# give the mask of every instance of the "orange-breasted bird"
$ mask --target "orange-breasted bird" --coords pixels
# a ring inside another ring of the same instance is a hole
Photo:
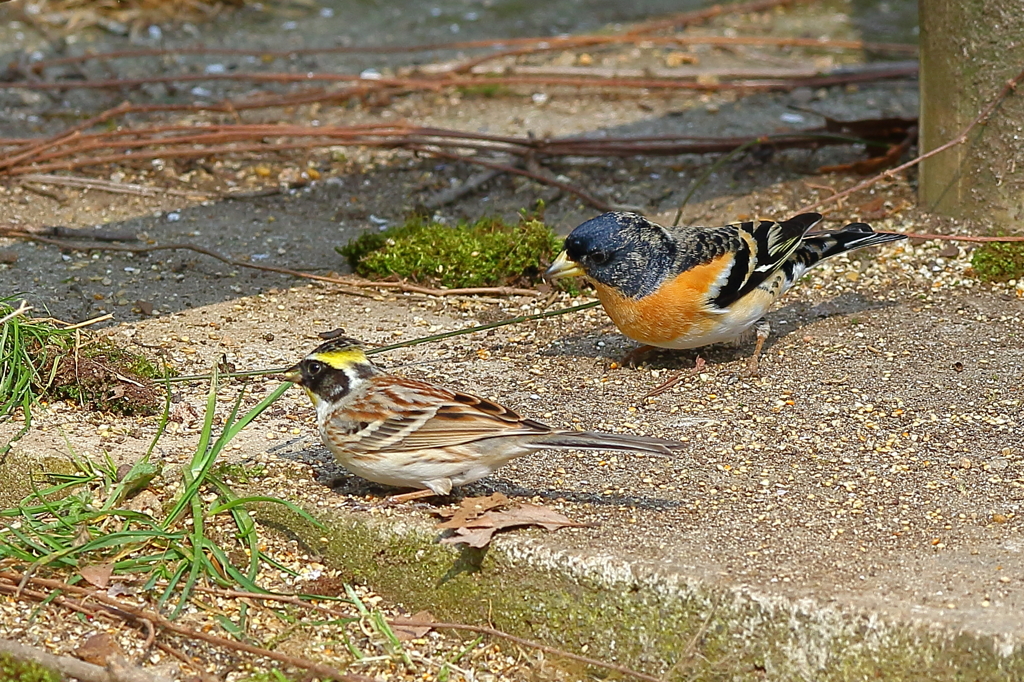
[[[565,240],[564,249],[545,273],[551,279],[583,275],[593,284],[604,308],[623,334],[648,346],[673,349],[690,349],[736,338],[754,326],[758,340],[749,364],[750,373],[755,375],[762,347],[771,331],[764,317],[770,306],[808,270],[825,259],[849,251],[906,238],[902,234],[874,232],[866,223],[851,223],[840,229],[807,234],[823,217],[818,213],[805,213],[780,222],[767,220],[743,222],[719,227],[664,227],[634,213],[609,212],[578,225]]]

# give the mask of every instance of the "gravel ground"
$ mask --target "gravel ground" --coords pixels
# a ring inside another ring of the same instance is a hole
[[[377,356],[394,371],[479,393],[555,425],[677,437],[692,445],[676,460],[559,451],[521,460],[463,491],[538,500],[597,527],[563,530],[543,538],[556,546],[654,561],[717,585],[747,585],[794,598],[809,596],[901,620],[917,620],[1012,636],[1024,630],[1024,573],[1021,569],[1024,456],[1019,435],[1024,413],[1024,281],[990,286],[971,277],[968,249],[954,243],[910,241],[833,260],[800,283],[769,316],[773,329],[758,379],[741,378],[752,343],[701,349],[704,367],[695,372],[696,352],[656,353],[634,370],[617,363],[634,345],[619,335],[600,309],[484,332]],[[161,355],[182,373],[205,372],[224,355],[240,370],[290,365],[318,342],[317,332],[339,327],[376,345],[590,300],[439,298],[381,293],[355,298],[333,287],[229,266],[186,252],[145,256],[64,254],[52,247],[0,240],[18,260],[0,266],[4,287],[69,322],[114,313],[105,333],[150,355]],[[257,199],[198,202],[177,196],[127,197],[46,187],[55,200],[12,185],[0,189],[0,219],[16,225],[106,226],[142,234],[147,243],[192,242],[242,258],[283,267],[344,271],[332,247],[381,221],[396,222],[411,207],[472,174],[473,170],[403,154],[350,151],[299,158],[219,160],[205,166],[112,170],[121,180],[206,191],[262,188],[315,167],[322,179],[305,188]],[[914,83],[747,97],[650,94],[640,99],[560,91],[512,93],[493,99],[448,93],[404,97],[382,106],[277,112],[283,121],[353,123],[405,117],[426,123],[500,133],[739,134],[777,128],[793,103],[847,118],[912,115],[917,106]],[[387,491],[344,474],[315,440],[311,409],[299,391],[292,391],[232,443],[231,461],[267,466],[257,485],[315,508],[346,507],[377,515],[424,517],[433,505],[378,506]],[[853,179],[806,174],[816,166],[858,159],[855,150],[780,154],[766,164],[744,159],[727,166],[699,191],[685,215],[709,224],[747,215],[785,215]],[[65,460],[69,442],[79,455],[132,461],[156,431],[154,418],[122,419],[53,404],[11,454],[13,462]],[[554,168],[575,183],[668,220],[706,159],[567,161]],[[864,217],[878,229],[950,233],[985,230],[983,222],[954,223],[915,209],[913,188],[902,180],[880,185],[829,214],[832,223]],[[535,183],[502,177],[438,214],[448,220],[490,212],[510,215],[544,197],[550,222],[564,232],[596,212]],[[187,383],[176,390],[172,425],[157,451],[172,468],[191,457],[206,387]],[[66,652],[85,626],[49,611],[29,626],[22,605],[6,603],[0,633]],[[479,679],[555,675],[531,656],[482,643],[467,663]],[[337,645],[340,629],[290,634],[296,652],[318,655]],[[11,135],[24,134],[25,116],[52,103],[5,98]],[[270,538],[277,558],[339,580],[293,545]],[[415,649],[434,661],[450,656],[465,644],[432,634]],[[256,632],[269,640],[284,630],[268,613]],[[764,54],[710,54],[699,58],[760,60]],[[673,376],[679,381],[660,396],[644,397]],[[652,55],[624,53],[622,64],[641,63]],[[274,383],[256,380],[253,402]],[[392,675],[390,658],[368,672]],[[210,662],[219,675],[238,662]],[[285,577],[269,572],[267,583],[285,586]],[[707,30],[736,30],[723,20]],[[0,438],[14,433],[10,423],[0,425]]]

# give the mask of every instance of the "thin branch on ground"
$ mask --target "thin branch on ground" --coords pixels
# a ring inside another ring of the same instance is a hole
[[[72,657],[55,655],[43,649],[7,639],[0,639],[0,652],[22,662],[31,662],[58,673],[64,678],[73,678],[86,682],[167,682],[168,678],[160,674],[147,672],[130,665],[125,661],[113,662],[105,667],[86,662]]]
[[[1024,69],[1014,77],[1007,81],[999,92],[968,126],[953,139],[903,164],[880,173],[849,188],[825,198],[801,207],[798,212],[804,212],[836,202],[864,189],[868,188],[882,180],[890,178],[921,163],[922,161],[966,142],[970,134],[977,126],[985,124],[995,110],[1017,87],[1024,79]],[[1009,241],[1015,241],[1015,239],[999,238]]]
[[[448,159],[467,162],[500,171],[524,176],[545,184],[559,188],[576,196],[597,209],[604,211],[616,210],[614,206],[575,186],[544,175],[514,166],[489,161],[473,156],[459,155],[427,147],[411,146],[410,149]]]
[[[138,247],[102,244],[85,244],[49,238],[32,232],[0,228],[0,236],[44,243],[66,250],[90,252],[95,251],[123,252],[136,254],[170,250],[187,250],[209,256],[230,265],[281,274],[343,286],[338,292],[361,297],[372,297],[362,289],[372,288],[389,289],[434,296],[481,295],[510,296],[537,296],[541,293],[536,290],[511,287],[481,287],[446,289],[439,289],[399,282],[380,282],[325,276],[279,267],[254,264],[229,257],[216,251],[193,244],[183,243]]]
[[[591,76],[527,75],[471,75],[441,74],[437,76],[417,76],[391,77],[368,80],[357,74],[314,72],[303,74],[283,72],[241,72],[209,74],[185,73],[127,78],[60,81],[22,81],[0,82],[0,90],[16,90],[63,91],[89,89],[108,89],[119,90],[154,84],[209,82],[223,81],[285,84],[318,82],[339,83],[361,83],[364,88],[379,90],[390,87],[410,91],[436,91],[452,87],[499,86],[514,86],[518,85],[683,90],[712,92],[725,91],[787,91],[802,87],[820,87],[906,77],[916,75],[917,67],[900,66],[884,69],[871,68],[862,71],[838,72],[821,76],[809,76],[713,81],[698,81],[696,75],[686,79],[675,77],[633,77],[605,76],[598,72]],[[331,93],[331,97],[348,97],[348,92]]]
[[[476,67],[493,60],[574,49],[641,43],[648,45],[658,45],[680,47],[703,45],[719,47],[745,46],[766,47],[794,47],[818,49],[861,50],[913,55],[917,53],[917,46],[908,44],[873,43],[856,40],[838,40],[766,36],[707,36],[679,34],[672,36],[649,36],[627,34],[623,35],[591,35],[557,38],[516,48],[497,51],[461,62],[418,67],[418,71],[430,73],[471,73]]]
[[[186,197],[208,197],[210,192],[180,190],[112,181],[96,178],[77,177],[36,173],[22,175],[18,177],[18,182],[30,182],[42,184],[59,185],[82,189],[93,189],[113,193],[128,194],[146,196],[155,196],[164,195]]]
[[[882,68],[872,64],[855,67],[844,67],[839,74],[822,75],[819,69],[810,64],[788,67],[773,66],[715,67],[690,66],[668,68],[660,67],[636,68],[572,65],[513,65],[491,69],[481,66],[474,67],[471,73],[479,75],[497,74],[542,77],[568,77],[601,79],[658,78],[677,80],[696,79],[698,83],[704,83],[711,79],[720,79],[724,82],[741,82],[754,83],[761,81],[780,81],[786,79],[810,79],[814,78],[874,76],[880,78],[896,78],[916,75],[919,70],[917,62],[906,65],[887,65]]]
[[[122,231],[104,228],[69,228],[65,226],[56,225],[47,226],[31,230],[24,230],[16,228],[0,228],[0,231],[7,230],[14,232],[25,232],[34,236],[51,238],[82,239],[105,242],[139,241],[139,236],[135,232]]]
[[[486,295],[503,296],[525,296],[536,297],[542,294],[539,290],[511,287],[472,287],[448,289],[441,289],[426,287],[400,282],[366,281],[346,279],[339,281],[351,286],[397,290],[402,292],[415,293],[431,296]]]
[[[402,348],[409,347],[515,324],[564,315],[600,306],[600,301],[595,300],[583,304],[526,315],[518,316],[485,324],[408,340],[388,345],[367,349],[366,355],[371,356]],[[242,372],[220,373],[220,378],[239,378],[280,374],[288,368],[280,367]],[[167,377],[165,381],[169,383],[200,381],[210,381],[210,374]]]
[[[504,173],[501,169],[489,169],[475,174],[462,182],[457,186],[439,192],[423,203],[424,208],[432,211],[454,202],[473,192]]]

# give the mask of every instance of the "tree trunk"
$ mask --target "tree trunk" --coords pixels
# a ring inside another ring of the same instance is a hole
[[[956,137],[1024,66],[1024,3],[1020,0],[920,0],[921,39],[921,149],[926,152]],[[985,125],[976,127],[967,142],[923,161],[920,172],[919,199],[926,209],[954,217],[972,217],[1006,228],[1019,227],[1024,216],[1024,88],[1006,98]]]

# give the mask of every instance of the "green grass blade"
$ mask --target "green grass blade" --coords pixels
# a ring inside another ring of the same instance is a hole
[[[237,498],[228,502],[223,503],[214,507],[209,510],[209,514],[213,515],[224,512],[244,504],[256,502],[265,502],[279,504],[284,506],[321,530],[327,530],[327,527],[321,523],[307,512],[291,502],[283,499],[270,496],[250,496],[242,498]]]
[[[213,421],[217,402],[217,394],[219,382],[218,366],[214,365],[211,378],[203,426],[199,443],[196,450],[196,457],[194,457],[190,467],[190,472],[193,478],[197,477],[200,472],[201,466],[197,467],[203,456],[207,453],[212,432]]]
[[[225,444],[233,438],[242,430],[278,399],[288,390],[295,385],[290,382],[284,382],[244,415],[236,422],[224,433],[227,437]]]
[[[185,573],[191,567],[191,562],[186,560],[180,562],[178,567],[168,581],[168,584],[157,601],[157,609],[161,611],[169,600]]]

